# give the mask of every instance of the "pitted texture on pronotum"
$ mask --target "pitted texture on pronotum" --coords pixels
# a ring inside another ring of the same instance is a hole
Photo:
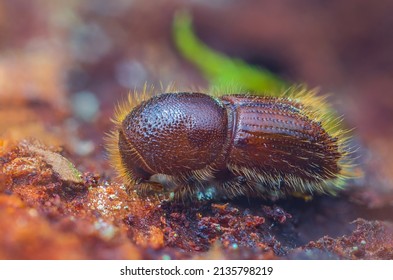
[[[154,173],[161,173],[169,175],[178,175],[185,172],[204,168],[213,162],[222,151],[227,131],[227,118],[225,108],[210,96],[197,93],[179,93],[175,94],[164,94],[155,97],[137,106],[122,122],[122,131],[129,145],[143,162],[147,171]]]
[[[113,160],[130,187],[142,190],[159,184],[151,180],[154,174],[164,174],[168,182],[159,190],[173,191],[177,199],[194,199],[213,195],[216,199],[231,198],[241,195],[269,198],[277,198],[297,192],[304,193],[334,193],[336,189],[342,187],[351,167],[343,131],[338,128],[341,120],[333,118],[323,99],[312,93],[304,92],[304,102],[299,102],[296,94],[293,99],[286,97],[280,98],[244,95],[227,95],[216,98],[200,93],[162,93],[134,106],[130,106],[128,113],[122,112],[118,113],[117,130],[112,134],[110,150]],[[175,185],[174,189],[169,189],[168,185]]]

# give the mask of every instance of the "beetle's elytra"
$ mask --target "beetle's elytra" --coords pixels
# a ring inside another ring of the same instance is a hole
[[[217,97],[195,92],[177,92],[163,93],[136,103],[131,98],[128,106],[120,107],[115,120],[116,128],[112,134],[109,150],[114,164],[130,189],[135,189],[143,193],[151,190],[173,191],[177,199],[195,199],[212,195],[216,199],[231,198],[241,195],[276,199],[294,193],[334,193],[337,188],[341,188],[349,172],[350,162],[342,130],[338,128],[341,120],[331,118],[331,114],[325,105],[324,98],[300,89],[302,94],[294,92],[282,98],[250,95],[224,95]],[[164,182],[156,182],[157,173],[165,177]],[[298,101],[300,94],[303,101]]]

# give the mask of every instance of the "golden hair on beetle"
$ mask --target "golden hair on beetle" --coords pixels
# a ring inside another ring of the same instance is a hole
[[[111,163],[127,186],[128,191],[137,190],[140,194],[155,191],[173,192],[175,199],[182,200],[209,199],[230,199],[241,195],[275,199],[298,193],[305,195],[319,193],[335,194],[339,189],[343,188],[347,179],[353,177],[351,151],[348,142],[350,135],[349,131],[343,128],[341,118],[336,117],[325,97],[303,87],[293,87],[282,93],[280,97],[245,94],[234,94],[233,90],[212,90],[210,94],[176,91],[173,86],[158,94],[154,88],[145,86],[141,92],[135,91],[129,95],[127,100],[118,105],[113,120],[116,128],[108,135],[107,144]],[[155,179],[158,175],[165,179],[164,182]]]

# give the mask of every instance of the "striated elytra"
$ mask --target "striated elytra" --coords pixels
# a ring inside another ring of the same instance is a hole
[[[110,150],[114,164],[131,189],[135,189],[142,193],[153,191],[173,191],[176,199],[195,199],[212,196],[216,199],[231,198],[241,195],[275,199],[295,193],[333,193],[343,185],[351,166],[342,131],[337,129],[340,120],[323,120],[332,114],[323,108],[316,108],[325,104],[324,99],[304,91],[304,102],[298,102],[298,94],[279,98],[273,97],[246,95],[226,95],[215,97],[206,94],[193,92],[173,92],[160,94],[127,108],[123,106],[115,121],[116,128],[111,137]],[[164,176],[165,181],[155,180],[157,174]]]

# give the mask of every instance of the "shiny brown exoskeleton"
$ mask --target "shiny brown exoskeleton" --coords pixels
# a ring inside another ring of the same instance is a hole
[[[340,161],[344,154],[340,150],[338,139],[328,134],[319,120],[313,120],[304,105],[286,98],[282,98],[242,95],[225,95],[217,98],[201,93],[184,93],[161,94],[139,104],[122,120],[118,132],[118,145],[122,164],[127,171],[127,175],[137,190],[142,192],[153,189],[168,190],[171,184],[176,198],[190,199],[214,196],[218,198],[230,198],[240,195],[276,198],[296,192],[308,193],[317,192],[327,192],[342,179]],[[165,174],[166,183],[158,183],[151,178],[156,174]]]

